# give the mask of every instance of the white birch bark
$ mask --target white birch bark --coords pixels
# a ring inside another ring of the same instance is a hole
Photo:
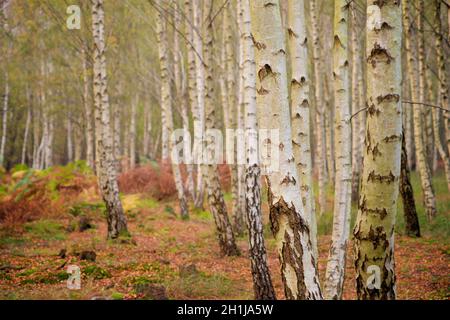
[[[245,178],[246,196],[246,207],[247,223],[249,234],[250,260],[254,287],[255,300],[272,300],[276,299],[276,295],[272,282],[267,259],[267,255],[264,240],[264,233],[261,208],[261,202],[260,169],[258,157],[258,147],[256,93],[256,80],[255,55],[251,32],[251,21],[249,0],[241,0],[240,3],[242,10],[242,33],[241,44],[243,48],[244,61],[243,66],[244,88],[244,98],[245,128],[247,135],[246,145],[247,165]]]
[[[325,298],[334,300],[342,298],[346,261],[346,254],[350,225],[352,181],[352,154],[351,141],[350,103],[348,41],[348,28],[349,10],[346,0],[335,0],[334,29],[334,45],[333,49],[334,63],[333,81],[334,85],[335,119],[335,154],[336,168],[333,221],[332,241],[327,264],[324,293]]]
[[[292,139],[294,154],[297,164],[297,169],[300,179],[302,200],[306,217],[308,218],[308,223],[310,227],[310,234],[315,258],[318,262],[317,235],[317,226],[314,202],[314,197],[312,181],[312,161],[311,148],[310,125],[310,104],[309,100],[310,80],[308,69],[307,35],[305,13],[305,4],[304,0],[288,0],[288,15],[287,19],[288,35],[288,43],[290,51],[290,65],[292,69],[291,76],[291,101],[292,123]]]
[[[414,129],[416,152],[417,165],[421,182],[426,212],[428,219],[431,220],[436,216],[436,201],[431,179],[431,173],[429,165],[427,161],[424,135],[423,108],[421,105],[414,105]],[[424,52],[425,48],[423,28],[424,3],[423,0],[416,0],[415,4],[418,11],[416,18],[417,25],[419,29],[418,42],[418,49],[419,91],[418,99],[415,102],[425,103],[425,92],[426,88],[425,67],[426,69]]]
[[[214,137],[207,136],[205,137],[207,145],[206,148],[208,162],[204,167],[205,179],[209,206],[215,220],[221,253],[228,256],[240,255],[239,250],[236,244],[231,224],[228,217],[227,210],[220,184],[217,165],[212,154],[216,148],[216,141]],[[213,29],[213,3],[208,1],[204,3],[204,19],[205,23],[203,33],[205,44],[204,49],[205,75],[205,90],[204,94],[205,112],[205,119],[206,129],[212,132],[213,129],[217,129],[216,109],[214,101],[215,94],[214,91],[214,74],[213,51],[214,42]]]
[[[83,76],[83,104],[85,116],[86,129],[85,133],[86,145],[86,159],[88,164],[90,168],[95,169],[95,135],[94,126],[92,121],[93,117],[92,107],[89,99],[90,83],[89,79],[88,58],[86,50],[83,47],[82,52]]]
[[[100,191],[106,206],[106,210],[108,226],[108,239],[115,239],[122,235],[128,235],[127,224],[119,194],[119,190],[116,175],[116,169],[113,148],[113,142],[110,125],[110,110],[106,69],[104,15],[103,0],[91,0],[92,8],[92,23],[94,43],[93,62],[94,60],[93,71],[93,86],[95,113],[96,132],[97,170]]]
[[[358,213],[354,231],[354,243],[357,299],[395,299],[396,293],[395,287],[394,254],[394,229],[399,189],[399,182],[401,162],[402,124],[401,85],[402,81],[402,58],[401,54],[402,40],[401,5],[397,0],[390,0],[371,4],[367,8],[366,36],[367,68],[367,99],[368,113],[361,188]]]
[[[168,45],[167,32],[167,23],[161,12],[158,12],[157,27],[157,37],[158,43],[161,74],[161,100],[162,114],[165,120],[165,122],[161,125],[166,126],[167,133],[170,137],[174,129],[170,82]],[[179,163],[178,154],[174,147],[175,144],[173,140],[169,138],[168,143],[170,160],[162,158],[165,162],[171,161],[172,169],[178,196],[180,207],[180,214],[183,219],[187,219],[189,216],[187,202],[185,195],[184,188]],[[158,3],[161,7],[161,0],[158,0]]]
[[[318,176],[318,194],[319,216],[322,216],[326,209],[326,196],[325,192],[326,168],[326,157],[325,134],[325,109],[323,99],[322,76],[321,78],[322,71],[320,57],[320,44],[318,20],[317,0],[312,0],[310,3],[310,10],[312,25],[313,47],[313,56],[314,72],[315,90],[316,124],[316,160]]]
[[[255,55],[257,75],[257,97],[258,121],[261,129],[278,130],[279,134],[279,145],[273,145],[272,139],[266,139],[266,143],[271,147],[279,149],[279,159],[271,159],[279,165],[278,169],[268,172],[267,179],[271,226],[276,242],[281,268],[282,279],[287,299],[318,299],[322,298],[308,223],[308,219],[305,215],[301,198],[300,181],[298,177],[295,159],[293,153],[288,91],[285,40],[281,20],[279,0],[272,1],[268,4],[265,0],[251,1],[251,10],[252,32],[256,49]]]
[[[7,132],[8,119],[9,99],[9,76],[7,72],[5,72],[5,87],[3,99],[2,120],[2,132],[0,146],[0,166],[4,166],[4,161],[5,151]]]
[[[29,132],[31,122],[32,118],[31,106],[29,106],[27,112],[27,117],[25,127],[23,142],[22,148],[21,159],[21,164],[25,164],[26,162],[26,153],[28,144]],[[29,97],[29,102],[31,105],[31,100]]]
[[[203,149],[203,142],[205,122],[204,116],[205,110],[205,65],[203,59],[203,51],[202,32],[203,26],[201,14],[201,7],[202,1],[196,0],[192,0],[193,18],[195,31],[193,33],[193,39],[194,47],[196,52],[195,57],[196,78],[197,96],[197,102],[194,106],[193,114],[194,124],[194,145],[193,156],[195,160],[195,163],[199,164],[197,168],[197,172],[196,199],[194,203],[195,207],[202,208],[204,199],[204,188],[202,167]]]
[[[137,161],[136,156],[136,126],[137,108],[139,101],[139,96],[136,94],[134,101],[132,101],[131,106],[130,123],[129,132],[128,140],[129,138],[130,156],[130,169],[133,169],[136,165]]]
[[[448,97],[449,91],[447,79],[447,75],[445,65],[446,61],[443,48],[444,31],[442,27],[441,16],[441,0],[435,0],[435,7],[434,28],[437,33],[436,36],[435,44],[437,56],[438,78],[439,82],[439,98],[438,100],[441,108],[448,110],[450,110],[449,98]],[[441,110],[435,108],[432,110],[433,114],[433,126],[436,144],[440,156],[444,163],[444,168],[446,176],[448,189],[450,192],[450,116],[447,115],[448,120],[444,124],[447,137],[447,143],[448,149],[446,152],[446,147],[441,143],[440,126],[442,118]]]

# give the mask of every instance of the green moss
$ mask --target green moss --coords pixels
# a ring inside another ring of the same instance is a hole
[[[30,270],[26,270],[17,274],[18,277],[24,277],[29,276],[37,272],[37,269],[28,269]]]
[[[87,275],[87,276],[92,278],[96,280],[99,280],[112,277],[111,276],[111,273],[108,271],[100,267],[95,265],[90,265],[92,266],[86,266],[83,270],[83,274]]]
[[[124,298],[124,294],[117,292],[115,292],[111,294],[111,298],[114,300],[123,300]]]
[[[65,240],[66,236],[64,232],[64,226],[58,222],[51,220],[41,220],[33,222],[27,223],[24,225],[24,229],[33,236],[46,240]]]
[[[159,205],[157,201],[155,199],[151,198],[146,198],[144,199],[140,199],[137,204],[137,207],[143,209],[147,208],[150,209],[154,209],[158,207]]]
[[[24,285],[29,284],[54,284],[59,283],[68,279],[70,275],[67,272],[63,271],[59,271],[61,272],[47,274],[43,275],[38,275],[34,277],[22,280],[20,283]]]

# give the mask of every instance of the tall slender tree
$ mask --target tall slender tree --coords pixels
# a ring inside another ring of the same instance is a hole
[[[310,103],[309,99],[310,79],[308,68],[307,35],[305,13],[305,4],[303,0],[288,0],[288,41],[290,57],[290,64],[292,69],[291,82],[291,96],[293,147],[295,159],[297,160],[297,169],[300,179],[303,205],[310,229],[311,240],[316,261],[318,257],[317,240],[317,227],[314,198],[312,179],[312,167],[310,115]]]
[[[287,76],[285,35],[281,20],[280,4],[278,0],[271,1],[269,6],[266,0],[256,0],[251,2],[252,33],[256,49],[255,55],[257,75],[257,112],[260,129],[279,131],[279,141],[270,138],[265,140],[269,147],[278,148],[279,152],[279,159],[272,159],[272,164],[276,164],[278,168],[267,172],[268,194],[270,212],[271,228],[276,240],[286,299],[318,299],[322,298],[310,235],[310,228],[303,207],[295,159],[293,152],[289,105]]]
[[[335,118],[335,133],[336,139],[335,154],[336,168],[333,223],[332,242],[327,265],[324,295],[326,299],[341,299],[343,291],[347,245],[349,235],[351,206],[352,178],[352,164],[350,108],[349,70],[348,47],[348,38],[349,6],[347,0],[335,0],[334,31],[334,45],[333,49],[334,63],[333,80],[334,84]]]
[[[402,74],[401,70],[402,64],[401,50],[402,40],[401,5],[397,0],[388,0],[381,2],[375,2],[367,7],[366,36],[367,68],[367,99],[368,113],[361,188],[357,219],[354,230],[354,249],[357,299],[396,299],[394,260],[394,230],[399,184],[401,161],[402,117],[401,94]]]
[[[116,170],[113,149],[113,144],[110,125],[110,110],[106,67],[104,19],[105,19],[103,0],[91,0],[92,8],[92,20],[94,45],[93,58],[93,86],[95,113],[97,161],[97,171],[100,191],[106,206],[107,219],[108,225],[108,239],[115,239],[128,233],[127,226],[127,222],[119,195],[119,190],[116,175]]]

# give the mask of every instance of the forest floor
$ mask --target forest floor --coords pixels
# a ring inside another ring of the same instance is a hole
[[[253,293],[247,240],[245,236],[237,239],[242,254],[238,257],[223,257],[218,254],[219,250],[215,235],[213,218],[208,211],[192,210],[190,220],[184,221],[176,216],[177,208],[176,201],[170,200],[157,201],[146,194],[123,194],[122,198],[127,215],[132,240],[106,241],[106,225],[99,198],[92,190],[88,189],[78,194],[78,202],[65,209],[65,214],[48,214],[23,224],[18,228],[4,227],[0,228],[0,299],[91,299],[95,297],[110,299],[138,299],[144,297],[139,292],[139,285],[160,284],[164,286],[169,299],[253,299]],[[426,223],[419,199],[417,201],[422,228],[423,238],[414,239],[402,235],[403,222],[400,213],[398,221],[395,248],[398,299],[450,299],[450,281],[449,264],[450,252],[449,233],[450,195],[446,190],[445,179],[439,175],[434,181],[439,207],[439,215],[433,223]],[[330,243],[331,213],[327,213],[319,221],[319,265],[321,277],[324,276],[328,251]],[[270,269],[278,298],[284,298],[274,240],[266,224],[265,231]],[[349,249],[344,299],[355,299],[354,272],[351,249]],[[80,290],[69,290],[66,284],[68,264],[80,266],[82,277]],[[80,217],[88,217],[92,228],[81,233],[77,228]],[[81,260],[81,251],[95,251],[96,261]],[[264,221],[267,222],[267,206],[263,205]],[[414,188],[418,191],[417,177],[413,176]],[[59,255],[63,248],[67,253],[62,259]],[[331,207],[332,195],[330,191],[328,202]],[[228,204],[231,197],[226,193]],[[417,192],[417,200],[422,196]]]

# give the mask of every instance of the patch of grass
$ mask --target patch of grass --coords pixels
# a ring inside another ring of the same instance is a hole
[[[138,203],[137,202],[137,207],[142,209],[146,208],[150,209],[154,209],[158,207],[159,206],[158,201],[152,198],[146,198],[144,199],[140,199]]]
[[[23,285],[30,284],[54,284],[59,283],[68,279],[70,275],[66,272],[64,271],[60,271],[60,272],[41,275],[38,275],[34,277],[22,280],[20,283]]]
[[[18,277],[26,277],[31,275],[37,272],[37,269],[30,269],[26,270],[17,274]]]
[[[6,272],[2,270],[0,272],[0,280],[7,281],[11,281],[12,279],[12,277]]]
[[[115,292],[111,294],[111,299],[116,300],[123,300],[124,298],[124,294],[123,294],[119,292]]]
[[[73,216],[76,217],[86,214],[88,214],[96,212],[100,210],[102,211],[105,210],[105,204],[102,202],[96,203],[92,203],[82,202],[77,204],[76,204],[71,207],[68,209],[68,213]]]
[[[66,237],[64,230],[64,226],[58,222],[53,220],[40,220],[38,221],[32,222],[24,224],[24,229],[30,234],[41,239],[46,240],[64,240]]]
[[[1,237],[0,238],[0,246],[13,246],[22,245],[24,244],[26,240],[25,239],[21,237],[7,236],[6,235]]]
[[[208,298],[222,296],[229,294],[233,287],[233,282],[228,278],[224,275],[220,274],[209,274],[202,272],[189,276],[180,278],[173,282],[168,285],[175,290],[182,291],[184,295],[194,298]]]
[[[100,267],[95,265],[90,265],[92,266],[88,266],[83,269],[83,274],[87,275],[87,276],[92,278],[96,280],[99,280],[112,277],[111,276],[111,273],[108,271]]]
[[[213,219],[212,214],[208,211],[202,210],[197,208],[193,210],[193,215],[199,219],[203,221],[212,221]]]

